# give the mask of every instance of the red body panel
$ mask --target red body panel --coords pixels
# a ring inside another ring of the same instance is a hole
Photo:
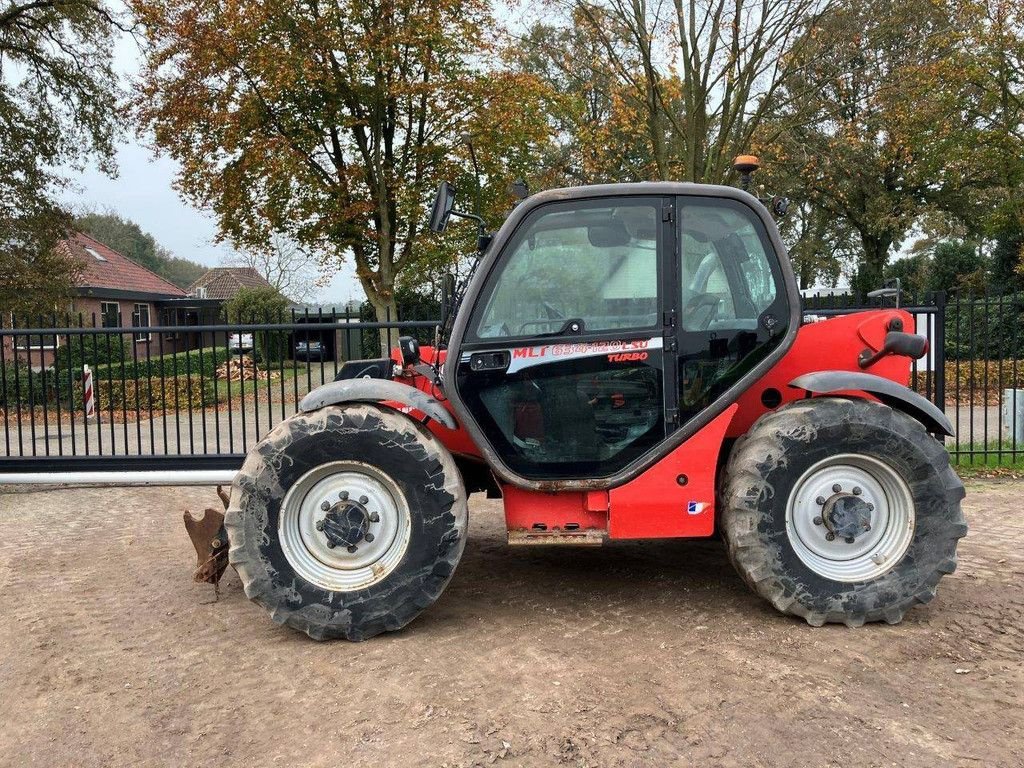
[[[717,463],[724,435],[737,410],[737,405],[733,404],[674,451],[638,477],[610,491],[609,537],[615,539],[623,539],[711,536],[714,531],[714,506]],[[685,486],[679,483],[680,476],[685,476]]]
[[[395,377],[395,381],[417,388],[439,401],[452,415],[459,427],[455,430],[450,430],[432,420],[427,423],[427,428],[436,435],[451,453],[482,460],[482,454],[470,436],[462,426],[449,401],[435,384],[432,378],[419,374],[412,366],[406,369],[401,376]],[[422,362],[427,365],[433,365],[435,361],[435,351],[433,347],[425,346],[420,351]],[[410,414],[415,418],[423,420],[424,414],[400,404],[393,404],[397,409]],[[399,351],[395,348],[392,352],[392,360],[399,364],[401,360]],[[438,363],[443,364],[446,358],[446,350],[440,350],[437,354],[439,358]]]
[[[777,389],[783,404],[806,396],[806,392],[789,388],[788,383],[802,374],[830,370],[860,371],[857,358],[866,349],[875,352],[881,347],[890,322],[899,318],[906,332],[914,332],[913,316],[903,310],[876,310],[840,316],[801,326],[792,347],[783,358],[730,407],[663,459],[632,480],[608,491],[546,493],[530,491],[508,485],[502,485],[507,526],[510,531],[555,530],[576,526],[581,530],[607,530],[611,539],[707,537],[714,533],[716,473],[723,441],[744,435],[755,421],[768,410],[761,399],[767,389]],[[453,454],[481,459],[483,455],[463,427],[451,431],[431,420],[427,425]],[[908,384],[911,361],[907,357],[886,356],[866,371],[904,385]],[[434,397],[455,415],[449,402],[429,378],[409,367],[396,380],[418,388]],[[424,364],[433,365],[435,349],[423,346],[420,351]],[[686,475],[686,485],[678,483],[679,475]],[[424,417],[417,411],[410,411],[414,417]],[[438,353],[443,364],[446,351]]]
[[[513,531],[545,530],[549,531],[564,530],[575,525],[580,530],[606,530],[608,518],[608,491],[546,493],[527,490],[504,484],[502,490],[507,529]]]
[[[855,313],[801,326],[794,344],[783,358],[763,377],[737,400],[739,409],[725,436],[731,438],[738,437],[746,433],[754,422],[767,411],[761,400],[766,389],[776,389],[782,397],[782,404],[804,397],[806,393],[789,387],[789,382],[801,375],[818,371],[839,370],[859,372],[858,357],[866,347],[875,352],[881,347],[890,321],[896,317],[903,321],[905,331],[911,334],[914,330],[913,316],[903,310],[877,310]],[[911,360],[905,357],[887,356],[865,371],[907,386],[909,380]]]

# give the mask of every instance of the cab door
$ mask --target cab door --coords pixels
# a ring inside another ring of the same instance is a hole
[[[460,345],[455,382],[458,396],[497,457],[516,475],[531,480],[604,478],[613,475],[659,444],[673,428],[679,392],[674,352],[674,306],[666,306],[667,286],[677,284],[673,196],[629,196],[554,202],[538,206],[521,221],[484,280]]]

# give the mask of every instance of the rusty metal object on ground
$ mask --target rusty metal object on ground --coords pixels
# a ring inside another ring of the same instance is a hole
[[[184,513],[184,522],[186,530],[197,552],[197,569],[194,575],[194,582],[218,584],[228,564],[228,540],[224,525],[224,513],[208,507],[199,519],[194,518],[187,509]],[[228,495],[218,486],[217,492],[226,509],[228,501]]]

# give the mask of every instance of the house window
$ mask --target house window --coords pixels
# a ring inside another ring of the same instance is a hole
[[[19,349],[28,350],[36,349],[41,350],[56,350],[60,345],[60,337],[53,335],[35,334],[13,335],[13,341],[15,348]],[[12,313],[10,317],[11,329],[15,324],[15,319]]]
[[[117,328],[120,324],[120,315],[119,304],[116,302],[101,302],[101,326],[104,328]]]
[[[150,327],[150,313],[148,304],[135,304],[133,315],[133,327]],[[148,333],[137,333],[133,335],[135,342],[149,342],[152,334]]]
[[[53,350],[60,346],[59,341],[59,337],[54,335],[29,334],[16,336],[16,347],[19,349]]]
[[[207,287],[198,287],[195,292],[196,298],[203,299],[207,299]]]

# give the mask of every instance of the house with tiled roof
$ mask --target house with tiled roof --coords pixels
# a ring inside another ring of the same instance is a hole
[[[162,324],[161,317],[177,317],[180,313],[167,310],[188,299],[185,291],[101,242],[83,233],[73,233],[56,247],[75,257],[82,267],[69,309],[73,324],[101,327],[151,327]],[[30,357],[33,367],[50,366],[55,349],[66,342],[62,336],[18,336],[18,357]],[[173,334],[162,340],[152,333],[126,333],[136,345],[134,354],[145,358],[163,352],[174,351],[177,339]],[[5,337],[5,344],[13,351],[12,337]]]
[[[83,313],[88,325],[94,317],[96,324],[104,327],[133,326],[150,326],[154,323],[159,305],[173,299],[181,299],[187,296],[185,291],[97,240],[82,233],[76,233],[57,246],[68,250],[83,266],[82,274],[78,281],[72,307],[73,314]]]
[[[262,288],[273,287],[257,270],[251,267],[218,267],[210,269],[189,287],[188,295],[200,299],[218,300],[224,302],[229,301],[241,290],[247,288]]]

